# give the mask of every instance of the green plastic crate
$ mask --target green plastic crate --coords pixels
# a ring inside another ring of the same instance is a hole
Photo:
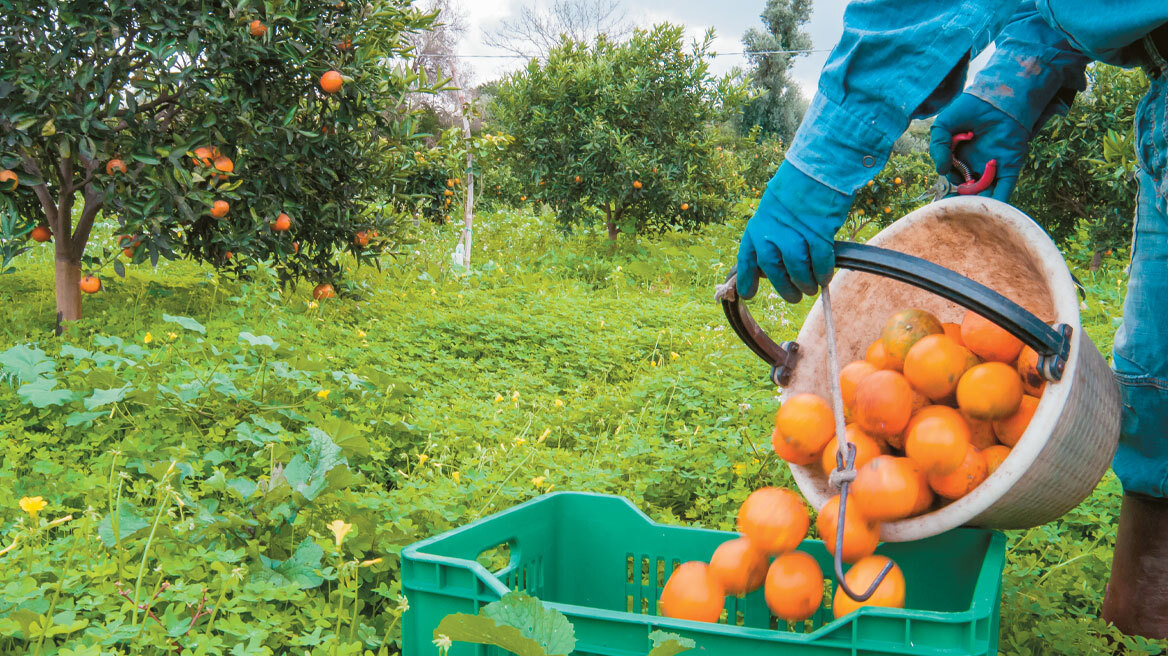
[[[448,613],[472,613],[512,590],[525,590],[565,614],[575,627],[576,656],[644,656],[652,646],[647,635],[658,629],[687,636],[696,642],[695,656],[810,655],[988,655],[997,653],[1001,580],[1006,540],[999,532],[962,528],[916,543],[884,543],[877,551],[894,559],[905,573],[908,589],[905,609],[866,608],[841,620],[832,620],[829,597],[813,619],[797,623],[778,622],[768,612],[761,590],[744,597],[728,597],[722,622],[716,624],[677,620],[657,615],[657,602],[666,578],[681,561],[709,560],[716,547],[737,533],[656,524],[623,497],[585,493],[564,492],[549,494],[407,547],[402,553],[402,587],[410,604],[402,625],[404,656],[436,655],[432,631]],[[450,656],[501,656],[504,652],[494,647],[455,643]],[[820,541],[807,540],[799,548],[817,558],[825,574],[832,571],[832,560]],[[827,593],[835,589],[832,575],[828,574]]]

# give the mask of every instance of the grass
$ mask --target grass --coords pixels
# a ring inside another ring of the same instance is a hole
[[[38,599],[52,599],[69,546],[82,542],[105,568],[82,564],[63,601],[86,625],[49,639],[58,647],[138,650],[166,639],[161,622],[140,622],[153,644],[119,628],[143,615],[118,599],[112,580],[156,566],[160,574],[141,577],[152,591],[168,580],[187,597],[158,597],[176,624],[205,627],[195,608],[203,594],[219,601],[214,627],[168,639],[213,653],[244,644],[271,649],[395,649],[396,552],[404,545],[555,488],[623,494],[658,520],[731,530],[737,505],[761,485],[793,486],[789,474],[770,452],[768,437],[777,398],[764,366],[733,336],[711,294],[731,264],[741,226],[714,226],[697,235],[669,234],[608,246],[599,234],[560,235],[549,215],[507,211],[482,215],[476,228],[475,267],[469,276],[450,271],[455,227],[419,227],[414,255],[347,272],[349,296],[313,307],[306,284],[281,290],[261,264],[244,282],[222,281],[209,269],[185,261],[136,270],[85,301],[85,316],[63,340],[79,348],[116,353],[136,364],[77,364],[54,337],[50,249],[38,247],[0,287],[10,317],[0,328],[0,351],[31,341],[48,353],[63,384],[77,395],[59,406],[34,407],[0,383],[0,492],[7,498],[42,495],[51,503],[45,515],[91,515],[93,525],[56,538],[39,531],[31,592],[0,594],[0,651],[29,645],[18,610],[46,614]],[[1011,534],[1004,584],[1001,651],[1012,654],[1100,654],[1121,643],[1128,653],[1161,653],[1166,644],[1124,638],[1098,619],[1114,540],[1120,488],[1110,473],[1091,498],[1059,522]],[[1094,273],[1072,248],[1069,259],[1088,290],[1083,325],[1099,347],[1108,353],[1123,294],[1120,258],[1110,258]],[[304,480],[298,496],[278,497],[271,491],[298,456],[315,463],[332,448],[309,439],[314,426],[327,427],[347,465]],[[229,537],[194,543],[179,530],[183,506],[151,501],[168,484],[221,519]],[[148,529],[126,535],[124,544],[96,543],[93,528],[115,515],[116,493],[131,501],[146,519],[163,523],[147,552]],[[776,339],[793,339],[811,301],[793,307],[763,293],[752,309]],[[0,509],[0,543],[31,528],[14,502]],[[238,552],[238,573],[211,573],[211,546]],[[132,388],[84,423],[90,392]],[[339,518],[356,526],[342,548],[325,524]],[[184,464],[169,483],[153,462],[170,459]],[[293,566],[314,554],[324,582]],[[185,330],[163,314],[194,318],[206,332]],[[307,503],[301,497],[316,484],[324,490]],[[338,599],[359,599],[352,615]],[[193,400],[165,393],[192,388]],[[273,602],[274,589],[298,602]]]

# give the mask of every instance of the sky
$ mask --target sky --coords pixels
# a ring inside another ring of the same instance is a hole
[[[741,37],[748,28],[763,26],[759,17],[766,0],[624,0],[623,5],[630,20],[639,25],[649,25],[665,21],[685,25],[692,37],[700,38],[709,27],[715,29],[714,51],[724,53],[742,52]],[[468,32],[459,50],[460,55],[498,55],[506,53],[483,44],[483,34],[496,28],[502,22],[515,15],[524,4],[546,0],[459,0],[467,20]],[[842,31],[842,13],[847,0],[816,0],[812,17],[806,28],[811,36],[814,48],[828,50],[837,42]],[[827,51],[810,54],[797,59],[792,73],[808,97],[814,92],[819,73],[827,57]],[[496,78],[521,66],[521,59],[506,59],[471,58],[466,60],[474,70],[476,81],[481,82]],[[715,57],[712,68],[715,73],[723,73],[736,66],[746,68],[746,59],[740,55]]]

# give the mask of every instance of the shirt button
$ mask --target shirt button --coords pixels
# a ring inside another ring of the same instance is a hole
[[[863,157],[862,162],[864,167],[871,168],[875,165],[875,159],[872,155],[868,155]]]

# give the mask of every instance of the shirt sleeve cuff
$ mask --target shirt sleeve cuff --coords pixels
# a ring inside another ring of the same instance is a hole
[[[830,99],[818,92],[813,99],[793,140],[785,159],[805,174],[824,185],[849,196],[875,176],[884,166],[896,140],[907,127],[907,122],[871,114],[865,115]]]
[[[986,67],[980,72],[967,92],[985,101],[1016,120],[1029,131],[1033,131],[1047,113],[1048,106],[1065,87],[1081,91],[1086,86],[1082,71],[1087,62],[1086,58],[1055,48],[1037,48],[1032,49],[999,49]]]

